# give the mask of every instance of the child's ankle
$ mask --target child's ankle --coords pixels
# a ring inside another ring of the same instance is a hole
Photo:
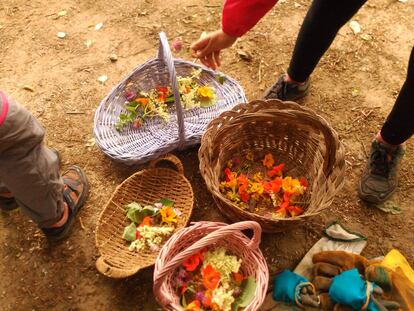
[[[288,73],[286,73],[285,76],[285,81],[289,83],[294,83],[298,85],[303,85],[306,83],[304,82],[300,82],[295,80],[290,77]]]
[[[390,148],[395,148],[393,149],[400,147],[398,146],[403,146],[403,144],[397,144],[399,145],[392,144],[384,140],[382,136],[380,131],[379,131],[376,136],[376,138],[375,138],[377,142]]]

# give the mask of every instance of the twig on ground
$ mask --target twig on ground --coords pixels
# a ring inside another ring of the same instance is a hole
[[[79,219],[80,225],[83,231],[84,230],[86,229],[84,225],[81,217],[79,215]]]

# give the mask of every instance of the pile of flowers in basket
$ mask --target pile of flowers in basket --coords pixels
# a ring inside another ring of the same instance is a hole
[[[284,163],[276,164],[272,154],[268,153],[261,160],[259,166],[255,161],[255,157],[252,152],[248,152],[243,160],[237,156],[227,162],[227,166],[224,170],[224,179],[220,184],[220,191],[229,199],[239,207],[273,219],[293,217],[300,215],[304,212],[304,203],[297,200],[308,190],[308,181],[304,178],[294,178],[290,176],[284,176],[283,171],[285,167]]]
[[[125,106],[126,112],[120,114],[117,122],[115,126],[118,131],[122,131],[126,127],[130,125],[134,128],[139,128],[144,124],[145,120],[153,118],[161,118],[168,122],[169,118],[169,110],[174,101],[174,97],[171,87],[159,86],[146,92],[138,89],[132,84],[126,87],[124,94],[126,99]],[[207,85],[200,85],[198,81],[201,75],[202,69],[192,69],[190,76],[178,77],[178,81],[180,97],[183,108],[187,110],[199,107],[208,107],[214,105],[216,100],[215,89]]]
[[[235,256],[227,253],[225,249],[220,247],[215,249],[205,249],[186,259],[176,271],[174,280],[177,292],[180,298],[180,304],[185,310],[196,311],[205,311],[209,310],[220,311],[237,311],[249,305],[253,299],[257,285],[254,277],[243,274],[240,270],[242,260]]]
[[[132,223],[125,228],[123,234],[123,239],[131,243],[129,247],[130,251],[141,251],[150,250],[155,252],[159,250],[163,243],[175,230],[177,222],[177,217],[180,213],[178,210],[173,208],[174,202],[167,199],[162,199],[153,205],[143,205],[137,202],[133,202],[125,206],[126,216]]]

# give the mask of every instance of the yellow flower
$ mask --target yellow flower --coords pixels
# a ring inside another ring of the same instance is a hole
[[[213,89],[208,86],[201,86],[203,87],[199,87],[197,91],[199,96],[203,98],[204,99],[214,99],[215,94],[214,93]]]
[[[254,156],[252,152],[248,152],[246,155],[246,159],[250,161],[253,161],[254,160]]]
[[[292,177],[288,176],[284,178],[283,177],[282,186],[283,191],[292,195],[298,195],[303,193],[303,188],[298,179],[293,179]]]
[[[268,153],[270,154],[266,154],[262,162],[263,162],[263,165],[269,169],[272,168],[275,162],[274,161],[272,154]]]
[[[264,192],[264,187],[262,183],[256,182],[257,183],[252,183],[251,187],[250,188],[250,192],[252,193],[256,193],[260,195]]]
[[[258,182],[261,182],[263,179],[263,174],[261,172],[257,172],[259,173],[254,174],[253,179],[254,180]]]
[[[232,160],[228,160],[230,161],[227,161],[227,166],[228,168],[232,168],[233,167],[233,163]]]
[[[165,207],[159,210],[162,218],[162,223],[169,225],[173,223],[177,223],[177,216],[174,210],[170,207]]]

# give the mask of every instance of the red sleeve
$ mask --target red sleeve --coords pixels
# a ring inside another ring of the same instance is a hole
[[[277,3],[277,0],[226,0],[223,8],[222,17],[222,30],[227,34],[234,37],[239,37],[243,35],[256,25],[259,20]]]

